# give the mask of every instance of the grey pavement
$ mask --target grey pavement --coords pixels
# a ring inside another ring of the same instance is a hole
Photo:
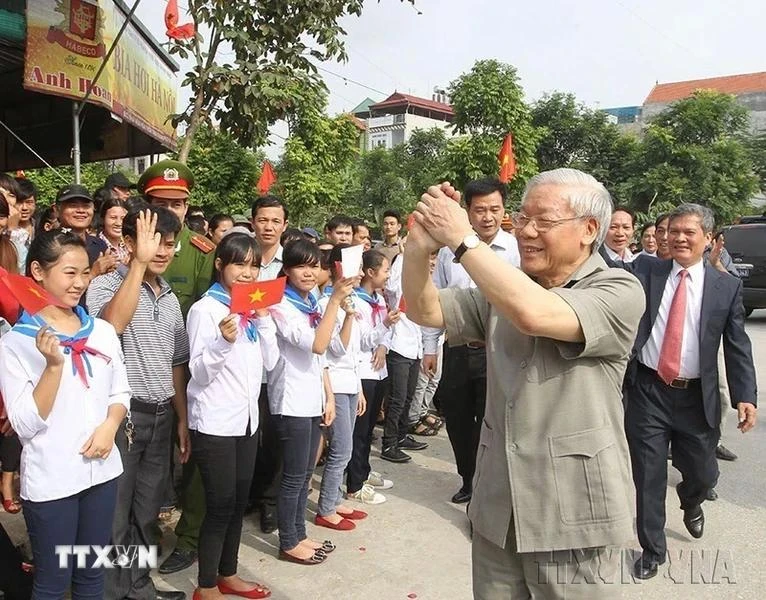
[[[471,599],[470,536],[464,506],[454,506],[448,501],[459,485],[446,432],[428,439],[431,447],[414,455],[411,464],[395,465],[378,459],[379,442],[374,450],[373,467],[395,481],[395,488],[386,491],[387,503],[366,508],[370,516],[350,532],[336,532],[309,524],[309,535],[318,540],[331,539],[339,546],[324,565],[308,567],[277,561],[277,534],[263,535],[257,527],[257,514],[246,517],[240,555],[240,575],[269,585],[275,600],[414,600],[458,600]],[[671,559],[653,580],[614,585],[614,598],[657,600],[690,599],[766,599],[766,431],[766,413],[754,431],[742,436],[736,429],[736,415],[732,413],[724,437],[724,444],[740,456],[735,463],[720,462],[719,501],[705,503],[706,524],[704,538],[693,541],[684,528],[674,486],[680,479],[678,472],[669,466],[666,528]],[[746,324],[753,343],[757,370],[766,365],[766,310],[754,312]],[[154,579],[160,588],[185,590],[190,600],[197,576],[196,565],[180,573]],[[173,547],[172,533],[168,530],[163,541],[164,556]],[[639,547],[636,539],[626,551],[626,564]],[[308,501],[311,519],[318,494],[315,490]]]

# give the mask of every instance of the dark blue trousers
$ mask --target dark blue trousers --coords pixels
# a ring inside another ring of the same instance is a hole
[[[117,482],[116,478],[65,498],[43,502],[23,501],[23,511],[32,547],[35,567],[33,594],[34,600],[59,600],[64,597],[71,582],[71,600],[92,599],[102,600],[104,596],[104,568],[90,569],[97,555],[92,552],[87,558],[86,568],[77,568],[77,556],[70,556],[65,568],[61,567],[55,549],[56,545],[109,545],[116,500]]]

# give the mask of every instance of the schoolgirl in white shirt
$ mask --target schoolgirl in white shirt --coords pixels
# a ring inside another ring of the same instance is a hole
[[[369,250],[363,254],[363,278],[354,295],[356,309],[363,327],[360,338],[359,373],[364,394],[367,401],[367,412],[358,417],[354,427],[352,456],[347,468],[347,497],[368,504],[379,504],[385,501],[385,497],[373,488],[388,489],[394,484],[371,469],[369,459],[373,432],[384,395],[384,381],[387,375],[386,356],[388,349],[384,343],[391,327],[399,321],[400,315],[398,310],[388,311],[381,291],[387,285],[390,269],[390,261],[381,251]]]
[[[335,400],[329,384],[324,357],[335,327],[338,310],[353,288],[354,279],[343,279],[336,285],[323,315],[311,291],[316,287],[320,256],[318,246],[307,240],[298,240],[287,245],[283,252],[283,273],[288,278],[284,299],[270,310],[276,323],[280,358],[269,380],[269,397],[271,413],[274,417],[283,454],[283,472],[277,505],[280,545],[279,558],[307,565],[322,563],[335,546],[330,543],[322,544],[306,538],[305,513],[309,484],[314,468],[315,453],[319,442],[320,419],[328,426],[332,424],[335,414]]]
[[[24,515],[31,541],[35,566],[33,597],[43,599],[63,598],[70,585],[72,598],[102,598],[104,591],[104,568],[90,568],[97,557],[95,553],[86,556],[86,568],[78,568],[76,556],[69,556],[65,569],[60,567],[60,555],[55,552],[56,545],[102,546],[109,543],[116,500],[117,479],[122,472],[120,453],[114,446],[115,435],[129,408],[130,391],[120,343],[113,327],[105,321],[90,317],[78,303],[90,280],[89,262],[83,241],[72,233],[53,230],[36,236],[28,249],[28,274],[62,305],[48,306],[33,316],[24,312],[11,331],[0,339],[0,386],[10,422],[23,444],[21,463],[21,493]]]
[[[365,414],[366,402],[361,389],[359,366],[362,335],[369,332],[356,313],[355,304],[349,296],[342,305],[342,311],[338,311],[336,327],[326,355],[330,382],[335,401],[335,419],[331,427],[328,456],[324,466],[315,524],[337,530],[350,530],[355,528],[355,520],[366,518],[367,514],[350,508],[342,504],[341,486],[344,472],[351,457],[354,425],[358,415]],[[342,250],[350,244],[337,244],[329,253],[329,265],[336,265],[342,261]],[[328,287],[319,302],[320,308],[326,309],[334,288]],[[341,277],[337,269],[331,269],[332,283]],[[359,268],[361,281],[361,262]]]
[[[247,233],[224,234],[215,252],[215,282],[199,301],[192,305],[186,320],[190,344],[189,366],[191,377],[187,388],[189,425],[193,457],[199,467],[205,494],[206,510],[200,531],[198,551],[198,585],[194,599],[221,598],[220,594],[244,595],[249,598],[267,598],[270,594],[268,588],[256,583],[244,581],[236,574],[242,523],[254,471],[258,443],[255,435],[259,421],[258,403],[263,369],[273,370],[279,355],[274,322],[266,309],[243,315],[230,313],[232,285],[257,281],[261,260],[260,248],[254,237]]]

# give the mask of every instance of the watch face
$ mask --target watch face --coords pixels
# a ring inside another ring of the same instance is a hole
[[[479,245],[480,241],[479,236],[473,234],[466,237],[463,242],[467,249],[474,249]]]

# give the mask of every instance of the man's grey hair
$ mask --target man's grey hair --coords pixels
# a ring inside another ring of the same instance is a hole
[[[613,202],[610,194],[604,186],[592,176],[579,170],[568,168],[560,168],[539,173],[528,181],[522,199],[522,205],[532,189],[542,185],[553,185],[569,189],[562,195],[568,200],[571,208],[577,217],[593,218],[596,222],[598,227],[597,237],[591,246],[591,253],[595,253],[605,240],[613,210]]]
[[[672,210],[669,214],[669,220],[668,225],[670,225],[674,219],[685,216],[690,215],[696,216],[700,218],[701,226],[704,233],[712,233],[715,227],[715,220],[713,211],[709,208],[695,203],[684,203]]]

